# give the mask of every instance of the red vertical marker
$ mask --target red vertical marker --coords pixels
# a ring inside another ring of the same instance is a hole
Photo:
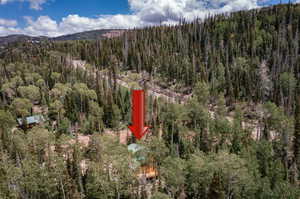
[[[145,101],[144,90],[133,90],[132,93],[132,125],[128,126],[128,127],[136,138],[139,140],[140,139],[146,134],[149,128],[149,126],[145,126]]]

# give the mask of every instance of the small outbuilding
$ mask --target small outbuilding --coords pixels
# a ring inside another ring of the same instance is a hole
[[[154,166],[153,162],[146,157],[146,155],[141,151],[145,148],[142,146],[134,143],[129,145],[128,146],[128,151],[132,152],[132,153],[134,156],[134,161],[132,165],[135,168],[139,168],[137,173],[137,177],[142,178],[140,177],[144,177],[147,179],[151,179],[157,177],[158,173],[156,168]]]
[[[19,129],[20,128],[31,128],[42,123],[46,121],[43,115],[34,115],[32,116],[24,118],[26,119],[20,118],[17,119]]]

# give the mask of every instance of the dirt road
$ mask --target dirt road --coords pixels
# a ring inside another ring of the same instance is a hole
[[[147,86],[147,91],[149,96],[153,96],[157,98],[161,98],[171,103],[176,103],[185,104],[191,98],[192,94],[186,95],[172,91],[169,89],[164,89],[156,85],[150,84],[148,85]],[[93,69],[88,69],[84,66],[86,66],[86,62],[81,60],[71,60],[71,66],[74,68],[79,68],[83,70],[88,70],[89,75],[92,75],[95,79],[97,76],[97,72],[103,78],[107,80],[109,80],[109,76],[107,72],[102,72],[93,67]],[[261,135],[261,130],[258,124],[258,121],[254,120],[250,122],[252,123],[243,122],[243,127],[246,129],[250,129],[252,130],[251,135],[252,138],[256,140],[260,139]],[[118,76],[116,82],[117,84],[121,86],[129,89],[131,88],[129,82],[123,80],[121,76]],[[124,143],[124,137],[128,137],[128,134],[123,132],[120,135],[122,134],[122,139],[120,138],[123,141],[120,141]],[[233,121],[233,117],[229,116],[227,116],[228,121],[232,123]],[[214,112],[210,110],[211,117],[213,118],[215,113]],[[272,135],[273,139],[275,139],[276,135]]]

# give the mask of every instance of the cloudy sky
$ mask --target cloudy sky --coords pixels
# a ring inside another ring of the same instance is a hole
[[[157,25],[160,24],[176,24],[182,18],[189,20],[197,18],[202,18],[210,14],[238,11],[239,10],[246,10],[269,5],[288,2],[289,0],[196,0],[0,0],[0,36],[4,36],[12,34],[24,34],[36,36],[48,36],[52,37],[84,31],[98,29],[121,28],[130,28]],[[300,0],[291,0],[293,3]]]

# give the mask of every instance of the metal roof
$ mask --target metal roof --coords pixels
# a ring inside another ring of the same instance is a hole
[[[143,150],[141,149],[144,149],[144,147],[140,145],[133,143],[127,146],[128,150],[128,151],[132,152],[134,155],[134,161],[136,161],[137,162],[146,160],[146,158],[143,154],[139,153],[136,152]]]
[[[140,150],[144,148],[143,147],[137,144],[133,143],[129,145],[128,146],[128,150],[134,153],[135,153]]]
[[[43,122],[45,121],[45,117],[44,119],[43,115],[33,115],[35,116],[26,117],[26,123],[30,125],[30,124],[34,124]],[[22,118],[18,118],[17,120],[19,125],[22,125],[23,124],[23,120]]]

